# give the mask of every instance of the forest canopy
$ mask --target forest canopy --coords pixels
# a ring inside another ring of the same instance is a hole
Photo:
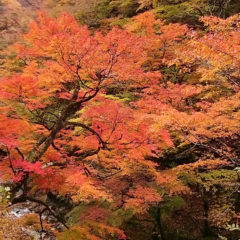
[[[192,240],[223,239],[236,240],[240,235],[240,188],[239,181],[240,167],[239,152],[240,128],[240,18],[238,1],[230,0],[161,0],[101,0],[91,1],[69,0],[21,1],[14,0],[10,2],[0,1],[2,14],[0,21],[1,44],[0,113],[0,209],[1,214],[0,239],[29,239],[37,232],[39,239],[108,240]],[[19,218],[10,215],[15,207],[22,209],[29,208],[30,212]]]

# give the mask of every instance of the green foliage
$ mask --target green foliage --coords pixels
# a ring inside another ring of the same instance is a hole
[[[14,54],[10,54],[8,55],[1,55],[0,58],[1,58],[0,61],[1,62],[0,67],[0,77],[7,76],[11,75],[18,72],[21,72],[22,67],[26,65],[25,64],[23,60],[19,59],[18,60]]]
[[[85,231],[85,229],[83,228],[77,227],[73,227],[75,228],[72,228],[66,231],[59,236],[58,235],[57,240],[83,240],[83,239],[87,240],[91,240],[92,238],[89,237]]]
[[[170,217],[172,212],[182,208],[183,206],[184,208],[185,203],[184,199],[182,197],[178,196],[174,196],[170,198],[167,198],[163,204],[161,206],[161,215],[163,218],[166,217]]]
[[[223,188],[232,189],[235,185],[238,179],[238,177],[235,171],[231,170],[222,169],[220,170],[213,170],[208,172],[200,173],[199,174],[200,179],[199,183],[201,183],[205,190],[208,191],[217,191],[219,186],[220,187]]]
[[[194,186],[198,184],[199,180],[198,176],[193,172],[188,172],[186,173],[180,174],[179,178],[180,178],[182,182],[186,185]]]
[[[74,16],[81,25],[87,24],[87,15],[84,11],[80,10],[79,10],[75,12]]]
[[[0,187],[0,206],[6,205],[9,201],[10,199],[10,187],[6,186],[7,187],[1,186]]]
[[[65,217],[67,221],[67,223],[69,226],[73,226],[75,224],[79,222],[80,216],[84,211],[87,207],[86,205],[82,204],[79,205],[75,207],[69,212],[67,213]]]
[[[114,18],[112,19],[111,20],[110,25],[111,27],[116,26],[120,28],[124,28],[125,25],[129,23],[130,19],[128,18]]]
[[[128,16],[129,18],[135,14],[136,14],[136,2],[132,1],[117,1],[103,0],[99,0],[101,1],[96,1],[96,3],[92,8],[86,9],[82,9],[80,8],[75,11],[74,15],[80,24],[86,24],[95,28],[106,25],[108,26],[105,28],[116,26],[123,28],[122,27],[129,22]]]
[[[162,67],[161,72],[163,75],[163,80],[167,82],[169,82],[169,81],[173,83],[180,83],[184,81],[185,79],[185,75],[188,75],[181,72],[182,71],[181,68],[175,65],[171,65],[173,66],[166,66]]]
[[[136,15],[136,12],[138,5],[136,0],[101,0],[96,6],[95,11],[100,19],[117,16],[130,17]]]
[[[131,210],[130,209],[124,210],[126,209],[118,209],[118,210],[114,212],[109,216],[109,220],[108,220],[111,226],[112,225],[114,227],[121,227],[124,223],[129,221],[133,216],[133,214]]]
[[[168,22],[176,22],[187,23],[195,27],[199,25],[198,18],[205,15],[213,15],[222,17],[226,17],[230,16],[239,12],[240,8],[239,1],[237,0],[229,0],[231,1],[225,0],[216,1],[210,0],[185,0],[177,1],[179,0],[165,1],[160,1],[155,0],[151,1],[144,1],[153,8],[158,17],[167,21]]]
[[[157,7],[154,11],[157,17],[158,17],[161,19],[166,20],[167,23],[174,22],[178,22],[192,24],[190,25],[196,24],[200,16],[199,12],[195,9],[194,9],[190,3],[188,3],[184,2],[184,3],[173,5],[166,5]]]
[[[224,169],[219,169],[221,170],[212,170],[207,172],[197,173],[199,172],[190,171],[186,171],[179,174],[179,178],[186,184],[192,186],[196,185],[201,186],[204,190],[208,192],[208,191],[215,192],[220,189],[231,189],[236,185],[238,178],[236,171]]]
[[[95,14],[96,14],[97,18],[102,19],[107,18],[111,16],[112,6],[111,8],[110,3],[111,1],[109,0],[103,0],[99,2],[96,6],[94,10]]]
[[[124,17],[130,17],[135,15],[138,5],[136,0],[111,0],[109,4],[109,5],[111,9],[111,13],[112,12],[118,15],[122,15]]]

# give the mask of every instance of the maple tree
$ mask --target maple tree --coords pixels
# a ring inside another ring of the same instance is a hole
[[[2,151],[6,153],[1,162],[1,178],[15,182],[17,189],[22,189],[22,195],[12,199],[13,203],[29,200],[40,204],[67,227],[63,220],[54,213],[45,203],[35,198],[39,190],[43,192],[55,192],[61,195],[69,195],[74,202],[90,201],[104,199],[111,202],[115,197],[121,200],[114,205],[122,204],[129,208],[147,209],[149,204],[155,204],[162,199],[153,186],[162,181],[156,169],[156,164],[144,158],[156,155],[161,150],[161,146],[172,145],[171,140],[166,131],[161,132],[163,138],[152,134],[154,130],[151,126],[152,119],[138,111],[134,111],[125,103],[106,95],[106,89],[115,84],[119,84],[127,89],[142,89],[151,84],[157,84],[161,76],[158,71],[148,72],[143,69],[142,65],[146,58],[145,39],[141,37],[123,30],[113,29],[105,35],[98,32],[91,34],[87,27],[78,25],[75,19],[65,12],[57,19],[52,19],[44,13],[40,13],[36,21],[31,24],[29,32],[24,36],[25,44],[16,45],[18,56],[24,63],[21,73],[1,79],[1,141]],[[112,189],[118,182],[129,177],[122,191],[122,199],[112,193]],[[114,175],[118,176],[114,182],[109,183],[104,181]],[[148,191],[147,196],[141,196],[140,191]],[[147,177],[149,182],[149,188],[144,182]],[[134,201],[126,200],[134,197]]]

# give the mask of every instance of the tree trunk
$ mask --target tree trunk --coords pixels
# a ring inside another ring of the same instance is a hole
[[[161,214],[161,210],[160,206],[158,206],[155,220],[156,224],[155,229],[155,235],[153,235],[152,239],[155,240],[168,240],[165,237],[165,235],[162,224]]]

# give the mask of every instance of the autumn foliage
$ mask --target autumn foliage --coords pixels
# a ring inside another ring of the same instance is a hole
[[[225,168],[233,169],[239,166],[239,152],[235,143],[239,138],[240,105],[239,58],[240,23],[239,16],[235,15],[225,20],[217,17],[202,17],[201,21],[205,27],[205,32],[196,31],[178,23],[167,24],[163,21],[156,19],[151,12],[146,12],[135,17],[122,29],[116,28],[103,32],[90,30],[85,26],[81,26],[69,13],[63,13],[57,18],[52,18],[40,11],[36,20],[30,26],[28,33],[23,36],[23,43],[15,45],[18,60],[23,62],[21,69],[9,77],[2,78],[0,82],[0,141],[1,149],[0,174],[3,181],[13,184],[15,193],[21,188],[21,196],[12,196],[13,203],[31,200],[41,204],[58,220],[68,227],[65,220],[45,206],[45,202],[38,200],[38,196],[51,193],[68,199],[73,206],[85,206],[80,212],[82,219],[65,233],[85,239],[128,239],[122,228],[124,221],[134,217],[140,221],[147,217],[151,219],[151,209],[159,209],[170,197],[196,194],[207,202],[211,198],[210,190],[220,186],[219,195],[223,188],[218,179],[226,179],[228,190],[234,193],[237,182],[236,171],[228,172]],[[224,227],[232,221],[237,211],[232,203],[231,207],[225,211],[224,221],[219,222],[214,218],[221,211],[211,204],[209,216],[213,226]],[[159,221],[161,216],[155,214],[156,226],[163,240],[163,235]],[[190,151],[195,157],[188,161],[182,155]],[[174,153],[177,161],[167,161]],[[64,239],[64,232],[58,239]],[[117,224],[116,218],[122,219]]]

